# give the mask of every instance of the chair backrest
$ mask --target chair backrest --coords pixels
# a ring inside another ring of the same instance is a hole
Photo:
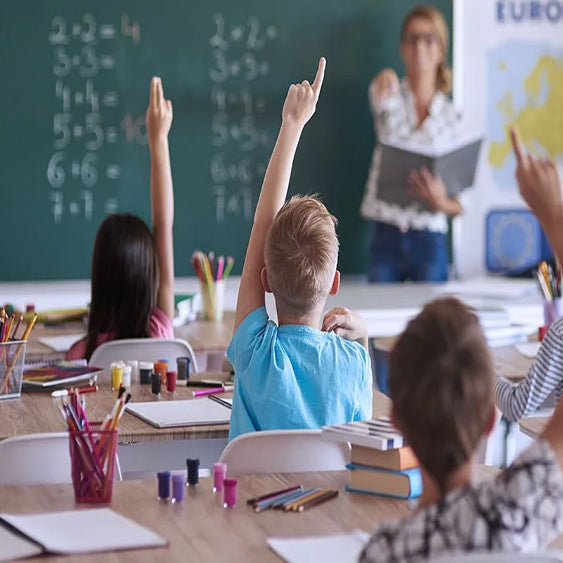
[[[350,459],[350,444],[321,440],[321,430],[276,430],[256,432],[240,435],[228,444],[222,453],[219,461],[226,463],[229,476],[235,476],[240,474],[282,472],[301,472],[343,470]]]
[[[191,373],[197,373],[198,367],[194,352],[190,344],[185,340],[176,338],[172,339],[156,338],[137,338],[135,339],[122,339],[106,342],[97,347],[92,354],[88,364],[109,370],[112,362],[121,360],[125,361],[130,360],[148,361],[152,362],[162,359],[168,359],[171,369],[175,369],[175,362],[177,357],[191,357]]]
[[[59,433],[50,433],[26,435],[8,438],[0,441],[0,484],[37,484],[60,483],[71,483],[71,470],[68,433],[64,432]]]

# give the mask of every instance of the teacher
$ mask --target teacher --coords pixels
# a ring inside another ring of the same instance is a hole
[[[451,71],[446,63],[448,48],[448,27],[442,15],[436,8],[421,5],[413,8],[407,15],[402,24],[400,49],[407,76],[400,81],[393,69],[387,68],[378,73],[369,86],[369,96],[376,132],[380,140],[399,141],[420,144],[421,148],[453,139],[459,134],[460,119],[447,95],[451,89]],[[432,175],[427,168],[411,170],[408,179],[410,194],[426,205],[411,204],[404,207],[378,199],[378,180],[380,164],[380,149],[375,147],[361,209],[362,216],[372,222],[373,230],[368,275],[368,282],[424,281],[446,281],[448,276],[448,219],[461,213],[462,207],[458,199],[449,197],[441,179]]]

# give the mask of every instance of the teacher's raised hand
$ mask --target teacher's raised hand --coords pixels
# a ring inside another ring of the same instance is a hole
[[[370,87],[375,95],[376,99],[379,103],[393,96],[399,92],[399,79],[395,71],[390,68],[386,68],[378,73],[373,80]]]

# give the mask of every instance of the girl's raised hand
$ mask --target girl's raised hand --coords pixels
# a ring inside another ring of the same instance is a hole
[[[146,121],[149,144],[152,144],[162,138],[166,138],[170,130],[173,117],[173,111],[171,101],[164,98],[162,83],[160,77],[153,77],[151,81],[150,90],[150,98],[148,107],[146,113]]]

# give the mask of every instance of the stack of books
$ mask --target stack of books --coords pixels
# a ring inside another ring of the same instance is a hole
[[[403,437],[392,425],[388,417],[382,417],[372,420],[322,427],[322,439],[351,443],[351,463],[347,466],[349,470],[349,480],[346,490],[354,492],[359,492],[405,499],[419,497],[422,491],[422,480],[418,461]]]

